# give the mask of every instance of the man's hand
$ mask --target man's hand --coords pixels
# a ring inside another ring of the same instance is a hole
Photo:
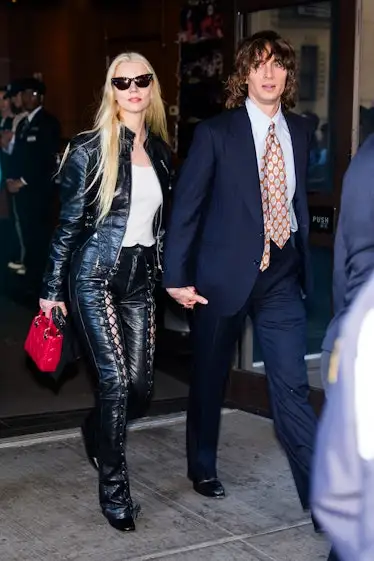
[[[24,183],[19,179],[13,180],[15,179],[8,179],[6,182],[7,189],[10,193],[14,194],[18,192],[24,185]]]
[[[190,287],[176,288],[168,288],[167,290],[168,294],[182,306],[188,309],[193,309],[196,303],[205,305],[209,302],[207,299],[197,293],[195,287],[189,286]]]

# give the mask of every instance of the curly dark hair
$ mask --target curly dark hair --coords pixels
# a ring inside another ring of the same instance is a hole
[[[248,94],[248,88],[246,82],[251,69],[257,69],[263,60],[265,54],[268,61],[273,55],[275,59],[287,72],[286,86],[281,98],[281,102],[284,109],[288,110],[295,106],[295,100],[297,88],[296,79],[296,59],[295,52],[291,44],[274,31],[266,30],[257,33],[248,38],[244,39],[239,46],[236,54],[235,61],[234,72],[230,75],[226,84],[226,90],[228,94],[226,105],[227,108],[234,108],[244,104]]]

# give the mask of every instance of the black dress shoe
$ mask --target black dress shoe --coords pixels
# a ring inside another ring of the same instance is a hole
[[[225,498],[225,490],[221,482],[217,478],[199,481],[193,480],[193,487],[196,492],[204,496],[212,498]]]
[[[115,518],[107,517],[109,524],[116,529],[123,532],[134,531],[136,530],[135,523],[133,517],[130,515],[123,518]]]
[[[123,532],[135,531],[136,529],[135,525],[135,521],[138,516],[140,512],[141,508],[139,504],[134,504],[132,509],[132,513],[122,518],[116,518],[109,515],[106,516],[108,521],[111,526],[120,531]]]

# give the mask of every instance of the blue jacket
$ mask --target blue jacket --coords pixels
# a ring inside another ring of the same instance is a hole
[[[245,303],[251,292],[257,277],[264,247],[264,227],[258,167],[252,130],[246,106],[222,112],[222,114],[198,125],[189,153],[176,187],[170,222],[168,226],[164,258],[164,287],[175,287],[193,286],[223,315],[234,315]],[[309,217],[305,184],[307,170],[309,135],[305,119],[295,114],[287,113],[285,117],[289,128],[293,146],[296,177],[296,188],[293,203],[299,229],[295,241],[301,257],[301,286],[306,295],[310,292],[311,286],[310,262],[308,246]]]
[[[334,254],[333,293],[334,316],[329,325],[322,346],[324,350],[333,351],[334,341],[338,338],[341,320],[354,300],[358,291],[367,280],[374,269],[374,135],[370,135],[352,160],[344,178],[342,193],[340,213],[335,241]]]

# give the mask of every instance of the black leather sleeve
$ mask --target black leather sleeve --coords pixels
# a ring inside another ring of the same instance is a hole
[[[77,245],[77,237],[82,229],[85,204],[86,179],[89,160],[89,155],[85,146],[72,144],[70,151],[61,171],[60,193],[61,207],[58,225],[51,242],[50,251],[42,286],[41,297],[53,301],[64,301],[66,294],[66,283],[69,271],[69,266],[71,255]]]

